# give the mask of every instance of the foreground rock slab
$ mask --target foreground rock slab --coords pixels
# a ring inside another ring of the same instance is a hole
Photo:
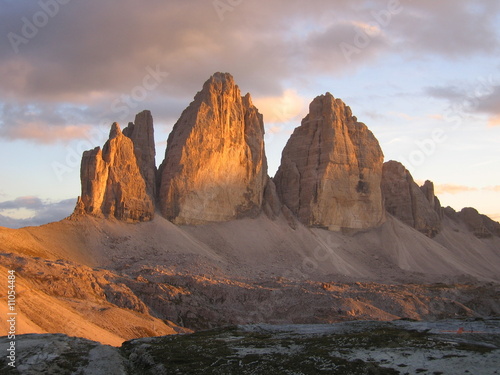
[[[472,374],[496,374],[500,365],[500,320],[477,321],[455,320],[420,322],[403,321],[383,322],[363,321],[325,325],[267,325],[263,324],[227,327],[185,335],[139,339],[126,342],[119,348],[103,346],[91,341],[59,335],[23,335],[18,338],[19,348],[17,361],[19,374],[71,373],[92,374],[222,374],[396,374],[434,374],[449,375]],[[3,358],[0,367],[1,373],[9,373]],[[3,337],[0,341],[2,347],[7,341]]]

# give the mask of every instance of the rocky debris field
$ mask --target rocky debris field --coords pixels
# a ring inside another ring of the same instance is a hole
[[[17,368],[10,369],[4,359],[0,363],[0,373],[5,374],[241,374],[426,374],[432,375],[487,374],[500,374],[500,320],[447,320],[431,322],[419,322],[404,320],[385,322],[364,321],[311,325],[268,325],[264,324],[233,326],[188,334],[138,339],[127,341],[119,348],[102,345],[85,339],[69,337],[61,334],[30,334],[17,337]],[[0,341],[2,348],[8,341],[3,337]]]

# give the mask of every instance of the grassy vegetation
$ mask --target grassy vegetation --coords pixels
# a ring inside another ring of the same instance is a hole
[[[134,345],[127,343],[122,347],[123,355],[131,360],[130,373],[159,374],[159,365],[169,374],[277,374],[394,374],[399,374],[395,370],[383,368],[376,363],[365,362],[359,359],[347,360],[331,354],[333,352],[343,348],[347,341],[353,346],[369,343],[380,345],[386,336],[379,338],[381,332],[375,332],[371,335],[344,335],[280,337],[280,335],[256,332],[243,332],[233,328],[200,332],[190,335],[162,338],[150,343],[144,353]]]

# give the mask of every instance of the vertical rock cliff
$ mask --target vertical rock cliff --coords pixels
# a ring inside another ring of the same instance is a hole
[[[231,75],[226,73],[215,73],[204,85],[202,90],[195,96],[194,100],[182,114],[168,138],[165,158],[159,169],[159,179],[158,202],[160,210],[165,217],[177,224],[198,224],[225,221],[245,216],[253,216],[259,213],[261,209],[264,189],[267,178],[267,163],[264,147],[264,129],[262,116],[253,105],[249,94],[242,96]]]
[[[132,140],[134,147],[134,153],[141,173],[145,181],[148,194],[154,200],[156,196],[156,175],[157,171],[155,159],[156,151],[155,152],[154,134],[153,119],[150,111],[144,110],[136,115],[134,123],[130,123],[123,131],[123,134],[130,138]]]
[[[302,223],[311,226],[324,227],[334,231],[371,228],[384,222],[385,216],[380,185],[382,173],[383,154],[377,140],[364,124],[359,122],[352,114],[350,108],[328,93],[317,97],[310,105],[309,113],[303,120],[301,126],[296,128],[283,151],[281,164],[274,180],[280,200],[295,214]]]
[[[113,123],[109,137],[102,150],[99,146],[92,150],[83,152],[81,167],[81,176],[82,192],[75,211],[96,216],[113,217],[123,221],[132,222],[152,220],[154,213],[154,199],[148,194],[146,182],[141,172],[140,164],[137,160],[133,141],[122,133],[118,124]]]
[[[441,227],[442,211],[439,201],[434,194],[434,187],[432,182],[428,181],[421,187],[416,184],[408,170],[400,163],[395,161],[387,161],[383,166],[382,188],[385,200],[385,208],[389,213],[405,223],[432,238],[439,232]]]

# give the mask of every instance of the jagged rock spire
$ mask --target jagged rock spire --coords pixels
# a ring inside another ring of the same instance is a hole
[[[383,168],[382,188],[385,200],[385,208],[389,213],[405,223],[423,233],[429,237],[433,237],[440,231],[441,227],[442,210],[439,201],[434,194],[434,184],[427,180],[421,188],[414,181],[410,173],[401,163],[392,160],[384,163]]]
[[[124,221],[133,222],[151,220],[155,214],[154,199],[148,192],[147,184],[142,172],[143,164],[142,160],[136,156],[137,147],[132,140],[123,133],[117,123],[112,123],[109,138],[102,149],[98,147],[83,153],[81,165],[81,178],[82,192],[74,213],[85,213],[97,216],[112,217]],[[152,146],[154,155],[154,142]]]
[[[264,129],[262,116],[252,102],[249,94],[243,97],[232,76],[227,73],[216,73],[206,82],[176,123],[168,139],[165,158],[159,169],[159,189],[158,200],[161,212],[167,218],[178,224],[196,224],[229,220],[245,216],[254,216],[261,210],[264,187],[267,180],[267,163],[264,147]]]

